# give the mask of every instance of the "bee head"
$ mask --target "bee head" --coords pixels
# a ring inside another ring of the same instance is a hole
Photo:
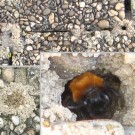
[[[91,118],[108,118],[108,115],[110,115],[108,111],[108,110],[111,106],[112,102],[112,98],[104,91],[100,91],[102,90],[99,88],[94,88],[92,92],[88,93],[86,97],[85,96],[85,101],[87,104],[88,112]]]

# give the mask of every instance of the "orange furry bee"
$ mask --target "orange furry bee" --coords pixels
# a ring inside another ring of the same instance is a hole
[[[120,89],[121,82],[119,78],[111,73],[101,74],[96,74],[95,71],[89,71],[84,73],[83,73],[75,77],[71,80],[65,85],[65,90],[62,94],[62,104],[63,106],[68,108],[77,115],[77,120],[94,119],[111,118],[113,115],[115,111],[117,106],[118,106],[118,102],[121,96]]]

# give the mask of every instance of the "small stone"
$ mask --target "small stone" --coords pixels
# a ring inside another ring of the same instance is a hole
[[[78,38],[74,36],[73,37],[72,35],[71,40],[72,42]]]
[[[71,23],[68,24],[68,29],[72,29],[73,28],[73,24]]]
[[[2,118],[0,118],[0,127],[1,129],[4,125],[4,122]]]
[[[72,9],[69,13],[70,18],[72,15],[73,17],[75,13]]]
[[[33,50],[32,46],[27,46],[26,50],[29,51]]]
[[[45,16],[50,14],[50,12],[51,12],[49,8],[47,8],[43,11],[43,15],[45,15]]]
[[[102,8],[102,4],[98,4],[97,6],[97,10],[100,11]]]
[[[98,22],[98,26],[102,29],[109,28],[109,22],[106,20],[101,20]]]
[[[12,7],[8,6],[6,6],[6,10],[11,11],[13,10]]]
[[[36,58],[36,60],[39,60],[40,59],[40,55],[39,54]]]
[[[36,124],[35,127],[36,132],[39,132],[40,130],[40,124]]]
[[[63,4],[62,7],[62,9],[68,9],[69,5],[67,4]]]
[[[51,13],[49,16],[49,23],[52,24],[54,23],[54,13]]]
[[[127,36],[123,36],[124,40],[127,41],[128,39],[128,37]]]
[[[118,37],[116,37],[115,41],[118,42],[120,41],[120,38]]]
[[[13,68],[6,68],[2,70],[2,77],[4,81],[9,83],[13,81],[14,81],[14,72]]]
[[[79,25],[78,25],[74,25],[74,27],[76,30],[81,28],[80,27]]]
[[[84,8],[85,6],[85,2],[80,2],[79,4],[81,8]]]
[[[34,16],[28,16],[28,20],[33,22],[37,20],[36,19]]]
[[[58,10],[58,14],[61,15],[63,14],[63,11],[60,7]]]
[[[17,126],[14,130],[17,134],[18,135],[22,135],[22,134],[26,128],[26,124],[23,123],[23,124]],[[28,133],[27,135],[29,135]]]
[[[3,80],[0,79],[0,89],[4,88],[5,85],[4,84]]]
[[[14,15],[17,19],[19,17],[19,13],[20,12],[16,11],[15,10]]]
[[[34,22],[30,22],[30,26],[32,27],[36,25],[35,24]]]
[[[30,39],[27,39],[25,40],[26,44],[33,44],[34,43],[33,40],[29,38]]]
[[[122,21],[125,17],[125,12],[124,11],[120,11],[119,13],[119,17]]]
[[[32,129],[30,129],[23,134],[24,135],[35,135],[35,131]]]
[[[97,3],[92,3],[92,7],[96,7],[97,5]]]
[[[121,47],[120,43],[119,45],[118,43],[117,48],[120,49]]]
[[[108,13],[110,16],[117,16],[118,14],[118,12],[114,10],[109,10]]]
[[[29,10],[25,10],[25,14],[28,15],[30,14],[30,11]]]
[[[124,9],[124,4],[122,3],[117,3],[115,6],[115,8],[117,11],[122,9],[123,7]]]
[[[33,121],[39,123],[40,121],[40,117],[36,116],[33,120],[35,120]]]
[[[11,122],[9,122],[10,131],[11,130],[15,129],[14,128],[14,124]]]
[[[19,125],[20,121],[19,117],[17,116],[12,116],[11,119],[14,125],[17,125],[15,126]]]
[[[30,26],[27,26],[26,29],[26,31],[31,31],[31,30]]]

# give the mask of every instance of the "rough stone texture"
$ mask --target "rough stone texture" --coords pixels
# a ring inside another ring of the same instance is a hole
[[[23,85],[20,83],[13,83],[13,82],[8,86],[3,89],[3,93],[1,90],[1,95],[0,99],[1,107],[0,112],[3,113],[12,114],[16,114],[16,113],[20,116],[23,121],[24,121],[31,115],[33,111],[36,107],[35,103],[34,102],[34,98],[33,100],[29,94],[28,93],[34,88],[31,86],[27,85]],[[11,95],[11,99],[10,97]]]
[[[84,29],[84,27],[87,29],[93,25],[97,27],[98,26],[97,24],[100,20],[104,20],[109,21],[109,28],[113,27],[113,21],[116,21],[114,17],[119,17],[119,15],[118,14],[108,15],[107,13],[110,9],[116,12],[124,11],[124,0],[112,1],[108,1],[104,0],[103,2],[96,0],[94,2],[91,0],[82,0],[66,1],[68,0],[62,1],[53,1],[49,0],[45,1],[38,0],[40,1],[36,1],[28,0],[30,1],[25,0],[22,2],[21,0],[17,1],[13,0],[14,1],[9,1],[5,0],[6,1],[5,6],[3,6],[2,2],[0,7],[2,12],[0,22],[11,23],[19,23],[22,29],[28,31],[65,31],[70,30],[73,28]],[[71,28],[70,25],[74,25]]]
[[[106,135],[104,134],[111,135],[124,135],[124,130],[122,126],[118,123],[114,121],[108,120],[96,120],[94,121],[95,120],[91,121],[78,122],[70,123],[64,123],[56,125],[53,125],[49,127],[43,128],[44,127],[42,123],[41,131],[41,135],[47,134],[46,135],[55,134],[64,135],[62,134],[67,135],[77,135],[75,134],[82,135],[89,135],[93,134],[100,135]]]
[[[39,62],[40,56],[39,58],[40,51],[45,52],[51,52],[49,51],[58,52],[102,52],[100,51],[109,52],[122,52],[120,51],[127,52],[134,52],[135,48],[134,41],[135,43],[134,36],[135,32],[134,30],[133,21],[123,20],[125,21],[119,21],[121,22],[115,24],[115,26],[111,31],[107,30],[103,30],[101,31],[97,30],[93,31],[83,31],[76,29],[74,29],[70,32],[60,32],[34,33],[23,33],[23,39],[25,40],[24,45],[24,50],[23,55],[20,55],[14,54],[13,61],[13,65],[17,65],[19,61],[23,61],[21,63],[24,65],[39,64]],[[28,47],[32,49],[27,50]],[[126,27],[126,30],[122,29]]]
[[[48,125],[54,123],[52,122],[69,121],[75,121],[76,117],[72,113],[68,112],[68,109],[61,106],[61,103],[60,96],[64,89],[64,84],[78,74],[79,74],[86,71],[98,68],[101,70],[105,67],[105,72],[107,72],[111,71],[111,72],[119,77],[122,83],[120,89],[123,96],[124,100],[123,104],[119,105],[121,106],[115,113],[112,119],[116,120],[122,124],[124,126],[129,126],[127,127],[135,126],[134,99],[135,99],[134,90],[134,85],[135,81],[134,77],[135,61],[135,54],[133,53],[129,54],[129,53],[84,53],[69,53],[65,54],[59,53],[42,53],[41,58],[41,92],[41,115],[42,119],[45,123],[42,124]],[[65,108],[66,110],[68,115],[65,116]],[[58,110],[54,108],[59,108]],[[59,117],[57,116],[59,113]]]
[[[20,82],[25,85],[26,84],[28,84],[27,79],[26,75],[27,77],[27,72],[25,68],[19,68],[21,69],[18,68],[16,69],[15,70],[15,82]]]
[[[0,107],[0,134],[3,135],[18,135],[22,134],[26,135],[31,133],[27,132],[30,130],[34,132],[33,134],[39,134],[39,129],[40,131],[39,125],[40,121],[39,120],[39,110],[40,106],[39,95],[39,86],[40,86],[39,82],[35,81],[36,77],[39,81],[39,77],[40,71],[38,67],[11,67],[7,68],[1,67],[0,70]],[[13,71],[13,77],[10,78],[11,74]],[[7,83],[7,78],[10,79]],[[6,74],[6,79],[4,75]],[[5,70],[9,70],[8,72]]]
[[[0,21],[0,32],[1,30],[0,37],[0,59],[8,59],[9,57],[8,55],[10,51],[10,49],[14,49],[12,50],[15,51],[19,53],[23,52],[22,51],[23,45],[22,41],[23,42],[21,38],[21,32],[20,28],[18,24],[11,24],[1,23]]]

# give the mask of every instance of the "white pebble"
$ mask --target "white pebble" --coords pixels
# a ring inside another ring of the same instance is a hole
[[[13,124],[17,126],[18,124],[19,126],[20,120],[18,116],[12,116],[12,118],[11,118],[13,123],[15,123]]]
[[[127,36],[123,36],[124,40],[127,41],[128,39],[128,37]]]
[[[26,31],[31,31],[31,30],[30,26],[27,26],[26,29]]]
[[[102,4],[98,4],[97,6],[97,10],[100,11],[102,8]]]
[[[83,8],[85,7],[85,2],[80,2],[80,7]]]
[[[0,79],[0,89],[4,88],[5,85],[4,84],[3,80]]]
[[[40,117],[36,116],[34,119],[35,122],[40,122]]]
[[[2,118],[0,118],[0,127],[3,127],[4,126],[4,122]]]
[[[27,46],[26,50],[30,51],[33,50],[32,46]]]

